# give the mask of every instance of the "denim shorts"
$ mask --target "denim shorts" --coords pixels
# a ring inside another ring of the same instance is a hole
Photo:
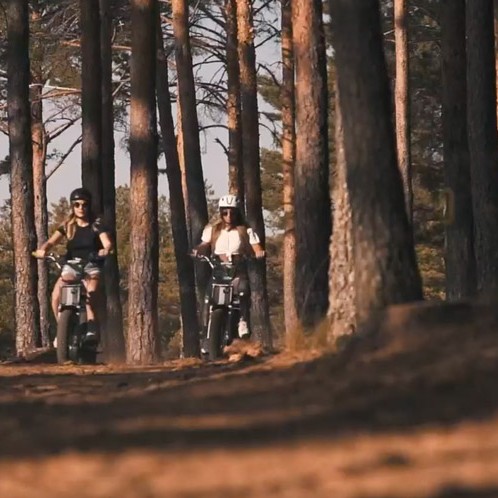
[[[84,276],[87,277],[94,278],[99,276],[101,272],[101,268],[97,263],[90,262],[85,265],[84,270]],[[70,281],[78,279],[78,272],[74,268],[67,264],[65,264],[62,269],[61,274],[62,279]]]

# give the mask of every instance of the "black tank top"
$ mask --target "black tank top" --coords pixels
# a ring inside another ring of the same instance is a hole
[[[99,235],[105,231],[99,222],[95,222],[83,227],[76,225],[74,235],[72,239],[67,241],[67,252],[66,256],[68,259],[77,258],[87,259],[91,253],[95,253],[103,248]],[[66,231],[64,226],[60,226],[57,230],[67,237]]]

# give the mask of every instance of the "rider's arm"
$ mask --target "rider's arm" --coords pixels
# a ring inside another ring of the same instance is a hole
[[[194,247],[192,252],[196,254],[198,253],[204,255],[209,255],[211,248],[211,243],[212,227],[208,224],[204,229],[201,239],[201,243]]]
[[[264,249],[260,243],[256,243],[258,244],[251,244],[251,246],[254,252],[255,257],[259,259],[264,258],[266,253]]]
[[[98,255],[101,256],[107,256],[111,251],[113,247],[112,241],[108,233],[107,232],[103,232],[98,235],[102,244],[103,248],[98,251]]]
[[[61,240],[64,236],[62,232],[58,230],[56,230],[48,240],[44,243],[35,251],[36,255],[36,256],[41,258],[45,257],[48,251]]]
[[[258,235],[250,228],[249,227],[247,231],[249,238],[249,242],[256,258],[260,259],[265,257],[265,251],[262,245]]]

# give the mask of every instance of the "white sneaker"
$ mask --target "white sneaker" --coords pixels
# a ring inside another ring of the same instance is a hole
[[[238,334],[241,339],[244,338],[245,338],[250,335],[250,334],[248,326],[247,321],[241,319],[238,324]]]

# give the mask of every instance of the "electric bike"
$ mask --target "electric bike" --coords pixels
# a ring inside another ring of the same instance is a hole
[[[84,268],[89,261],[77,258],[67,260],[51,253],[42,258],[55,266],[60,274],[64,265],[68,265],[74,270],[75,278],[70,282],[62,282],[60,292],[59,315],[57,323],[56,346],[58,364],[62,364],[69,360],[76,363],[95,363],[97,354],[97,343],[85,343],[84,339],[87,331],[87,314],[86,307],[87,295],[84,283]],[[101,257],[91,258],[91,262],[104,260]]]
[[[223,261],[217,256],[209,257],[197,254],[196,258],[209,264],[212,270],[210,280],[204,298],[203,322],[204,332],[204,344],[201,350],[207,352],[208,360],[215,360],[223,356],[223,348],[231,343],[238,335],[237,331],[240,315],[240,297],[244,295],[239,288],[240,279],[237,275],[240,264],[243,264],[244,258],[235,258],[231,261]]]

